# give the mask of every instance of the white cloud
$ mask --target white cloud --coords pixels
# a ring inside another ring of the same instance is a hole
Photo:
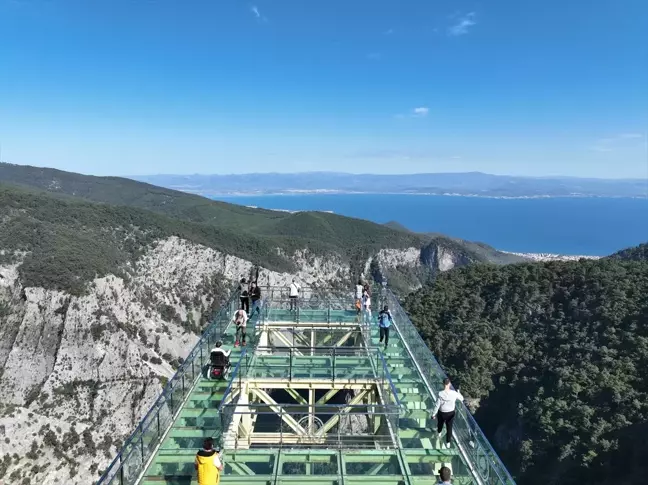
[[[401,113],[394,115],[394,119],[415,118],[419,118],[426,117],[429,113],[429,108],[425,107],[417,107],[413,109],[407,114],[403,114]]]
[[[261,13],[257,6],[254,5],[250,7],[251,14],[252,13],[259,22],[266,22],[267,18],[261,14]]]
[[[460,17],[456,23],[448,28],[448,34],[452,36],[458,36],[467,34],[470,27],[476,25],[475,14],[474,12],[471,12],[461,17]]]
[[[619,138],[624,139],[639,139],[644,138],[644,135],[639,133],[626,133],[619,135],[618,139]]]
[[[412,112],[413,116],[419,117],[423,117],[427,116],[429,112],[429,108],[425,107],[416,107],[418,108],[414,108]]]

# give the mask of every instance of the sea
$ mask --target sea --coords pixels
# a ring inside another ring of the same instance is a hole
[[[500,250],[524,253],[548,253],[566,255],[604,256],[624,248],[648,241],[648,199],[630,198],[540,198],[516,199],[398,194],[290,194],[292,195],[231,196],[213,197],[214,199],[242,205],[271,209],[297,211],[328,211],[341,215],[365,219],[379,223],[395,221],[413,231],[438,233],[472,241],[484,242]]]

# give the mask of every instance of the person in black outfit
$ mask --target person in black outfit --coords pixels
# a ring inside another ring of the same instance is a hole
[[[245,278],[240,279],[240,288],[239,286],[240,294],[240,309],[242,309],[249,313],[249,299],[248,286]]]
[[[255,282],[251,282],[251,291],[250,298],[252,305],[252,309],[250,315],[250,319],[255,313],[260,313],[261,295],[261,291],[260,287]]]

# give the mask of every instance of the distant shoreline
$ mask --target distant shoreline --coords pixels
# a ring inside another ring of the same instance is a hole
[[[277,196],[297,196],[320,195],[397,195],[420,196],[454,197],[478,198],[515,200],[522,199],[557,199],[561,198],[576,199],[588,198],[605,199],[644,199],[648,200],[648,196],[628,196],[575,194],[565,195],[539,195],[517,196],[505,196],[474,194],[448,193],[400,192],[361,192],[347,191],[325,190],[304,191],[262,192],[242,192],[220,193],[207,193],[200,191],[193,191],[176,187],[169,187],[173,189],[209,198],[222,197],[254,197]]]

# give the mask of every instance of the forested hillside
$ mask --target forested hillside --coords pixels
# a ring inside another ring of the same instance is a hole
[[[635,261],[648,261],[648,243],[644,243],[636,247],[628,248],[620,251],[609,257],[615,259]]]
[[[478,407],[476,418],[520,484],[646,484],[648,448],[646,431],[648,427],[648,262],[607,258],[599,261],[557,262],[503,266],[479,265],[458,269],[441,275],[434,284],[410,295],[406,302],[407,310],[443,366]],[[637,248],[623,253],[633,255],[642,251]]]
[[[399,291],[407,291],[433,276],[447,259],[451,266],[476,262],[511,263],[523,259],[499,252],[484,244],[472,243],[437,235],[418,234],[362,220],[321,212],[290,213],[249,208],[210,200],[202,197],[117,177],[95,177],[49,169],[0,163],[0,250],[13,256],[18,250],[28,254],[20,270],[25,285],[67,290],[78,293],[84,284],[95,277],[111,273],[117,274],[153,241],[173,235],[261,265],[274,271],[296,272],[293,257],[296,251],[307,251],[312,256],[343,258],[355,278],[367,270],[369,262],[380,250],[419,251],[406,263],[381,269]]]

